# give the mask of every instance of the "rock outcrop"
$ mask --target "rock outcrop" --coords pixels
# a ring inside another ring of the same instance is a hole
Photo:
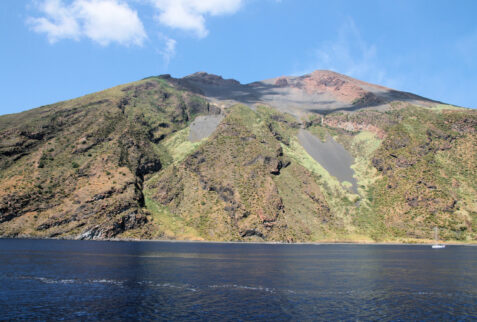
[[[178,80],[167,74],[146,79],[75,99],[46,106],[18,114],[0,116],[0,236],[90,239],[120,238],[303,242],[308,241],[422,241],[428,239],[433,228],[438,225],[443,239],[468,241],[477,239],[477,113],[473,110],[446,105],[414,95],[367,83],[329,71],[318,71],[299,77],[286,76],[247,84],[206,73],[196,73]],[[301,140],[304,132],[309,140]],[[323,143],[327,149],[318,149]]]

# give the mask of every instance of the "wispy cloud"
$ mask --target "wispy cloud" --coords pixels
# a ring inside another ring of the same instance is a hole
[[[127,3],[119,0],[74,0],[71,4],[67,5],[60,0],[46,0],[36,5],[43,16],[39,17],[31,17],[27,19],[27,22],[36,33],[45,33],[50,43],[54,43],[63,39],[70,39],[79,40],[85,37],[103,46],[107,46],[111,43],[116,43],[127,46],[132,45],[142,45],[147,36],[142,23],[138,16],[136,11],[130,8]]]
[[[206,36],[209,32],[205,24],[206,16],[216,16],[236,13],[240,8],[242,4],[242,0],[149,0],[158,11],[156,18],[159,23],[170,28],[179,29],[195,33],[198,37],[202,38]]]
[[[332,40],[322,42],[317,49],[313,50],[312,61],[306,69],[306,73],[316,69],[327,69],[342,73],[347,75],[353,77],[375,83],[396,86],[396,82],[389,79],[386,74],[386,69],[380,65],[377,49],[375,45],[366,41],[362,36],[354,21],[350,17],[339,29],[336,38]]]
[[[167,68],[172,58],[175,56],[176,52],[176,47],[177,41],[161,33],[158,36],[162,43],[162,49],[157,50],[157,51],[163,58],[164,64]]]
[[[469,65],[476,65],[475,53],[477,52],[477,30],[475,30],[468,34],[464,35],[459,39],[457,41],[455,46],[457,50],[460,57]]]

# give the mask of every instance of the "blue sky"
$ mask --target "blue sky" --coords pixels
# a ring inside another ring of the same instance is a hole
[[[403,0],[322,1],[316,0],[58,0],[1,0],[0,5],[0,85],[2,96],[0,103],[0,114],[12,113],[79,96],[153,75],[168,73],[178,78],[200,70],[218,74],[226,78],[234,78],[244,83],[284,75],[301,75],[317,69],[329,69],[361,79],[461,106],[477,107],[477,1]]]

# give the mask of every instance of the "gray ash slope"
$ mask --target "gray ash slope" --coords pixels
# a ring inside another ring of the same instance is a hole
[[[166,75],[148,78],[75,99],[50,105],[13,115],[0,116],[0,236],[101,239],[116,238],[247,241],[424,241],[435,226],[441,227],[441,236],[448,240],[473,240],[477,239],[476,168],[477,111],[438,103],[418,96],[370,84],[328,71],[317,71],[300,77],[281,77],[247,84],[204,73],[198,73],[178,79]]]
[[[338,111],[355,111],[365,109],[386,110],[391,107],[390,103],[398,101],[405,102],[419,106],[428,106],[438,103],[411,93],[398,91],[381,86],[368,83],[332,71],[318,70],[304,76],[284,76],[246,84],[242,84],[238,81],[233,79],[225,79],[220,76],[203,72],[198,72],[179,79],[174,79],[167,75],[163,77],[182,87],[204,96],[210,101],[223,107],[229,107],[238,103],[244,104],[253,108],[261,104],[267,105],[276,109],[283,113],[291,114],[298,119],[310,113],[325,115]],[[353,158],[345,148],[331,137],[327,138],[322,142],[307,130],[300,130],[298,137],[300,143],[310,156],[340,181],[349,181],[352,185],[351,190],[357,194],[357,182],[352,168]],[[200,116],[192,123],[191,128],[190,141],[197,141],[211,135],[222,119],[220,115]]]
[[[203,72],[195,73],[180,79],[170,78],[170,74],[163,77],[187,89],[202,95],[223,106],[228,106],[239,103],[251,106],[258,104],[264,104],[269,105],[283,112],[299,117],[310,112],[325,114],[335,111],[354,111],[366,108],[371,108],[379,110],[385,110],[390,108],[390,103],[394,101],[406,102],[420,106],[428,106],[438,102],[409,93],[399,91],[368,83],[332,71],[318,70],[304,76],[284,76],[246,84],[242,84],[234,79],[224,79],[220,76]]]

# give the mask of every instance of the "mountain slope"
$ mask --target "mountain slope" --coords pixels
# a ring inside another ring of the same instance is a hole
[[[432,106],[437,102],[409,93],[397,91],[384,87],[368,83],[331,71],[318,70],[313,73],[297,77],[287,76],[247,84],[243,84],[231,79],[224,80],[219,76],[201,72],[193,74],[175,81],[179,84],[190,90],[194,91],[222,104],[232,104],[239,103],[252,106],[257,103],[264,103],[272,106],[283,112],[300,117],[310,112],[325,114],[341,110],[346,111],[352,111],[365,108],[371,108],[379,110],[385,110],[390,108],[390,103],[394,101],[406,102],[421,106]]]
[[[145,176],[162,168],[160,153],[154,143],[185,125],[196,113],[209,110],[205,101],[185,93],[178,92],[158,80],[150,81],[145,80],[128,86],[122,86],[78,99],[40,108],[16,115],[9,115],[1,117],[2,137],[0,148],[1,161],[0,230],[7,235],[22,235],[57,236],[65,233],[77,237],[91,238],[98,236],[105,238],[112,237],[125,230],[143,225],[147,220],[143,210],[144,200],[142,189]]]
[[[0,235],[91,239],[116,238],[281,241],[416,241],[429,239],[433,226],[441,227],[441,237],[447,240],[475,241],[477,225],[477,156],[477,112],[473,110],[446,105],[414,95],[370,84],[328,71],[318,71],[301,77],[283,77],[245,85],[210,74],[198,73],[179,79],[165,75],[146,79],[75,99],[12,115],[0,116]]]

